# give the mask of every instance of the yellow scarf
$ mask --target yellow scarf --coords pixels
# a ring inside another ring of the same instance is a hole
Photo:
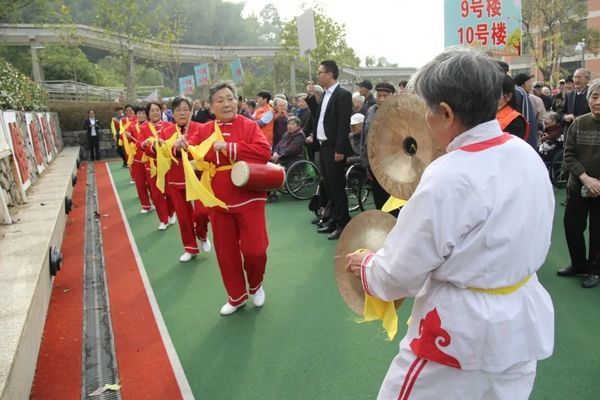
[[[156,185],[163,194],[165,191],[165,178],[166,174],[170,169],[173,161],[178,164],[178,160],[172,155],[172,151],[174,144],[181,136],[179,126],[176,126],[176,132],[161,145],[157,141],[155,144],[157,168],[157,176]]]
[[[124,149],[127,155],[127,164],[129,167],[132,165],[137,149],[136,143],[132,142],[130,143],[128,139],[127,132],[125,132],[122,136]],[[135,126],[137,132],[139,135],[140,130],[139,123],[136,123]],[[125,126],[129,127],[129,123]]]
[[[203,160],[207,153],[216,141],[225,141],[217,122],[214,122],[214,131],[210,136],[197,146],[188,146],[187,151],[181,150],[186,187],[186,201],[200,200],[206,207],[213,207],[218,206],[227,209],[226,204],[215,196],[211,184],[212,179],[217,172],[233,169],[231,165],[218,167],[214,164]],[[193,167],[188,157],[188,151],[195,162],[195,166],[197,170],[202,171],[202,175],[199,181]]]
[[[386,332],[390,341],[394,338],[398,330],[398,317],[396,311],[395,303],[392,301],[385,301],[369,295],[365,292],[365,300],[363,312],[363,318],[356,322],[361,323],[377,320],[382,320],[382,325]],[[358,249],[353,253],[361,253],[367,251],[364,249]]]

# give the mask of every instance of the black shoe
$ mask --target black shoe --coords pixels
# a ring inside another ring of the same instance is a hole
[[[568,266],[557,271],[557,275],[563,277],[584,277],[588,275],[589,274],[585,272],[580,269],[572,267],[573,266]]]
[[[317,230],[318,233],[331,233],[335,231],[336,230],[336,226],[334,225],[324,225],[324,226],[318,229]]]
[[[317,225],[321,221],[321,217],[318,216],[316,217],[312,220],[311,219],[311,224]]]
[[[592,288],[596,286],[600,283],[600,275],[593,274],[589,274],[586,279],[582,281],[582,287],[587,288]]]
[[[338,229],[340,228],[336,229],[328,235],[327,239],[330,240],[335,240],[339,239],[340,236],[342,232],[342,229]]]

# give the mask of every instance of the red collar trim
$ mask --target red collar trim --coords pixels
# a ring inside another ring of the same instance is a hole
[[[489,148],[501,145],[505,143],[513,137],[511,134],[504,132],[503,134],[494,138],[487,140],[479,142],[466,145],[459,148],[459,150],[470,152],[477,152],[485,150]]]

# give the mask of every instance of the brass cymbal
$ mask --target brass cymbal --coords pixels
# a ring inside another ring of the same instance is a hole
[[[346,271],[346,255],[360,249],[365,249],[375,252],[383,247],[385,239],[396,223],[396,219],[388,213],[378,210],[369,210],[361,213],[352,219],[344,229],[339,239],[336,249],[334,270],[337,285],[344,302],[357,314],[363,317],[364,307],[364,292],[362,286],[361,280],[351,273]],[[398,307],[399,303],[395,305]]]
[[[374,121],[368,132],[368,157],[370,166],[377,180],[388,193],[397,198],[407,200],[412,194],[416,188],[423,172],[429,163],[444,153],[445,149],[436,145],[425,121],[425,103],[414,94],[406,93],[389,97],[378,109]]]

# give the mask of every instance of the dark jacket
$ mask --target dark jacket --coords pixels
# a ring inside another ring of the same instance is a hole
[[[91,136],[92,131],[90,119],[86,118],[84,122],[84,128],[86,131],[88,139]],[[96,135],[99,137],[101,134],[100,130],[102,127],[100,123],[96,117],[95,123]]]
[[[568,114],[572,114],[576,117],[589,113],[590,111],[589,105],[587,99],[588,88],[586,87],[582,93],[577,95],[576,89],[566,94],[562,109],[560,113],[561,114],[561,118]]]
[[[281,164],[288,165],[297,160],[304,158],[304,152],[303,147],[305,139],[305,136],[301,128],[292,133],[285,132],[280,140],[274,149],[274,152],[280,155],[279,161]]]
[[[202,108],[192,113],[192,115],[191,120],[195,122],[201,123],[205,123],[209,121],[210,120],[214,120],[214,115],[212,115],[208,109],[204,109]]]
[[[317,127],[321,112],[325,112],[324,116],[323,125],[328,144],[332,144],[335,148],[335,152],[340,154],[351,155],[352,152],[348,137],[348,130],[350,126],[350,119],[352,108],[352,94],[338,85],[331,95],[326,110],[322,110],[322,100],[318,105],[314,96],[310,96],[306,100],[311,111],[315,108],[313,129],[315,140],[317,139]]]

